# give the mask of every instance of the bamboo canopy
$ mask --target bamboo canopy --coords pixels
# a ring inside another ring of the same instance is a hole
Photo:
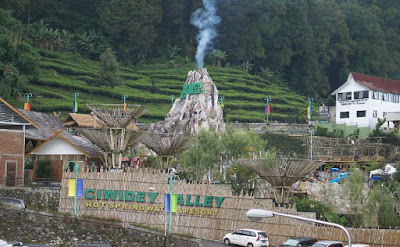
[[[173,133],[164,133],[160,134],[152,133],[147,133],[141,141],[144,145],[155,152],[160,156],[175,156],[185,151],[189,145],[189,136],[181,134]]]
[[[140,105],[126,105],[130,107],[122,107],[125,105],[119,104],[86,104],[92,111],[94,115],[102,120],[110,127],[118,127],[123,128],[127,126],[131,123],[136,121],[140,117],[148,110],[146,106]]]
[[[268,182],[275,188],[274,195],[276,202],[282,204],[288,204],[291,196],[291,186],[295,183],[301,179],[305,178],[305,176],[316,169],[322,165],[322,162],[305,159],[291,159],[287,158],[283,159],[275,159],[262,158],[258,159],[240,159],[239,162],[247,166],[256,172],[260,177]]]
[[[261,158],[259,159],[240,159],[239,163],[240,162],[244,164],[253,170],[262,178],[268,181],[271,185],[276,186],[291,186],[299,180],[303,178],[308,174],[316,169],[322,165],[322,162],[305,159],[266,159]]]
[[[145,132],[139,132],[134,124],[138,118],[144,114],[147,110],[146,106],[138,105],[130,105],[112,104],[94,104],[90,105],[86,105],[92,110],[94,117],[102,120],[106,124],[97,128],[80,128],[79,131],[91,141],[100,147],[103,151],[104,160],[107,167],[120,168],[122,159],[122,153],[125,152],[128,147],[139,141],[144,136]]]

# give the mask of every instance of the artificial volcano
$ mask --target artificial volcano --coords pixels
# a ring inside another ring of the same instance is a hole
[[[202,128],[209,130],[221,131],[224,129],[223,112],[222,108],[219,102],[218,90],[205,68],[199,70],[189,71],[186,80],[179,98],[175,100],[173,105],[166,117],[165,120],[154,124],[151,124],[149,128],[149,132],[158,134],[167,133],[192,134],[197,132]]]

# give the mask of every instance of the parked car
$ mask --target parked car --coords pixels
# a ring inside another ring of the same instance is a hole
[[[0,239],[0,247],[11,247],[13,246],[9,244],[5,241]]]
[[[326,240],[324,241],[320,241],[315,243],[310,247],[343,247],[343,243],[338,241],[334,241]]]
[[[235,244],[240,246],[255,247],[268,247],[269,245],[269,241],[267,233],[263,231],[251,229],[240,229],[230,233],[226,234],[222,239],[225,245],[229,246],[231,244]]]
[[[313,238],[305,238],[293,237],[295,238],[291,238],[286,241],[281,245],[278,247],[289,247],[293,246],[298,247],[309,247],[313,245],[313,244],[317,242],[317,240]]]
[[[26,209],[26,207],[23,200],[15,198],[4,197],[0,197],[0,204],[5,205],[5,206],[10,207],[15,209],[24,210]]]

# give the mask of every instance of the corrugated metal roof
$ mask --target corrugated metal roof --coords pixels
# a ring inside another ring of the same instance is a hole
[[[351,75],[352,75],[354,80],[364,86],[372,90],[387,92],[391,93],[400,94],[400,81],[399,81],[372,76],[352,72]]]
[[[389,114],[388,112],[386,116],[385,116],[387,121],[400,121],[400,112],[389,112]]]

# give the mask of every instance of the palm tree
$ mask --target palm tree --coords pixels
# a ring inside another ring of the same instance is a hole
[[[181,47],[180,49],[177,45],[171,46],[172,45],[168,45],[167,52],[166,52],[169,58],[172,59],[176,59],[180,57],[179,52],[181,51]]]
[[[209,54],[213,61],[213,66],[215,66],[220,67],[223,60],[224,62],[227,58],[227,56],[226,52],[217,49],[213,49]]]
[[[254,65],[248,60],[246,60],[242,65],[242,70],[247,72],[248,73],[252,70]]]
[[[63,29],[60,33],[59,38],[60,48],[62,52],[65,52],[70,49],[71,45],[71,41],[73,37],[68,31],[64,30]]]
[[[45,44],[45,38],[48,27],[48,24],[45,24],[42,19],[38,22],[35,22],[34,25],[33,29],[35,30],[33,39],[34,39],[36,43],[40,48],[44,48]]]
[[[85,30],[84,33],[75,35],[77,39],[76,42],[77,48],[85,54],[89,51],[89,46],[92,41],[92,38]]]
[[[260,67],[260,69],[259,76],[263,78],[268,80],[272,80],[274,78],[275,74],[269,67]]]

